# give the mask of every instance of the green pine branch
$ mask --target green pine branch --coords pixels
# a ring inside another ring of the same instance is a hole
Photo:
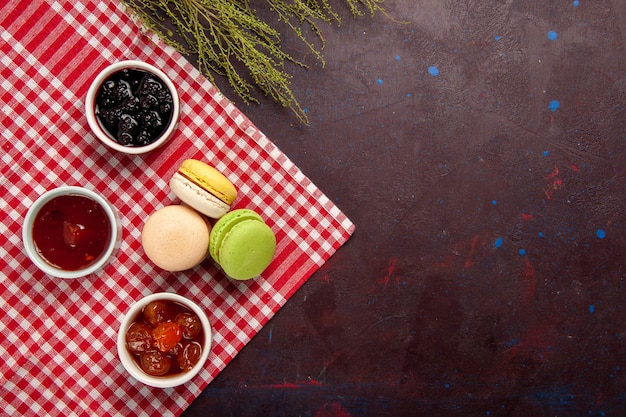
[[[199,70],[214,84],[216,75],[226,77],[231,87],[246,103],[257,102],[255,85],[263,93],[289,109],[304,123],[308,122],[307,116],[294,95],[291,86],[291,75],[285,71],[285,63],[303,67],[307,66],[283,50],[279,31],[258,17],[249,0],[121,0],[139,20],[142,26],[155,34],[182,53],[197,56]],[[339,16],[330,5],[330,0],[264,0],[269,8],[286,27],[290,28],[317,59],[324,63],[323,54],[324,38],[320,29],[320,23],[340,23]],[[336,0],[346,2],[352,14],[358,16],[368,13],[384,12],[382,6],[383,0]],[[302,29],[307,29],[314,34],[314,40],[307,37]]]

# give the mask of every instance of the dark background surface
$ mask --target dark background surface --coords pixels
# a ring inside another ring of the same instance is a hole
[[[221,90],[357,224],[354,236],[308,281],[190,407],[183,416],[309,416],[314,417],[409,416],[626,416],[626,131],[624,106],[626,102],[626,2],[622,0],[476,0],[470,1],[386,0],[387,15],[353,18],[340,0],[330,1],[343,18],[342,25],[324,25],[326,67],[313,60],[295,36],[282,32],[286,50],[311,65],[308,69],[293,68],[293,90],[310,118],[310,126],[300,125],[297,118],[268,99],[250,107],[240,102],[221,79],[217,83]]]

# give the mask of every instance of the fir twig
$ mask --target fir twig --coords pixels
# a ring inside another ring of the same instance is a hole
[[[144,27],[184,54],[197,55],[199,70],[215,85],[215,75],[225,76],[233,90],[247,103],[258,101],[254,93],[254,84],[266,95],[288,108],[304,123],[308,123],[307,116],[291,90],[291,75],[283,70],[286,62],[305,67],[306,65],[285,52],[282,48],[280,35],[278,31],[258,17],[249,0],[122,0]],[[318,24],[334,22],[340,23],[339,15],[333,10],[328,0],[264,0],[280,21],[293,31],[318,60],[325,63],[321,51],[325,42]],[[372,15],[378,11],[384,12],[382,6],[383,0],[344,0],[354,16],[363,15],[366,10]],[[319,47],[303,33],[303,27],[310,28],[321,43]],[[175,28],[176,35],[170,28]]]

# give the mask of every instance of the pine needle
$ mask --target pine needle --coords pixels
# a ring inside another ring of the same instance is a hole
[[[308,117],[291,90],[291,75],[285,71],[285,62],[306,68],[306,65],[285,52],[282,48],[280,33],[269,24],[261,20],[253,9],[249,0],[122,0],[145,29],[152,32],[182,53],[196,56],[199,70],[215,85],[215,75],[226,77],[230,86],[246,103],[258,102],[255,86],[263,93],[290,110],[304,123],[308,123]],[[279,20],[291,29],[320,62],[324,63],[322,52],[324,40],[320,27],[321,23],[341,23],[339,16],[330,5],[330,0],[263,0],[270,11],[274,12]],[[336,0],[346,2],[353,15],[360,16],[368,12],[372,15],[379,11],[384,13],[382,6],[383,0]],[[303,28],[311,30],[315,36],[313,40],[304,35]]]

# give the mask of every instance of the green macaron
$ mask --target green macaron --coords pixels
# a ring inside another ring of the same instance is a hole
[[[260,215],[249,209],[238,209],[229,212],[220,218],[214,225],[211,231],[209,249],[210,255],[229,277],[236,280],[248,280],[261,274],[270,264],[274,256],[276,248],[276,238],[270,227],[265,223]]]

